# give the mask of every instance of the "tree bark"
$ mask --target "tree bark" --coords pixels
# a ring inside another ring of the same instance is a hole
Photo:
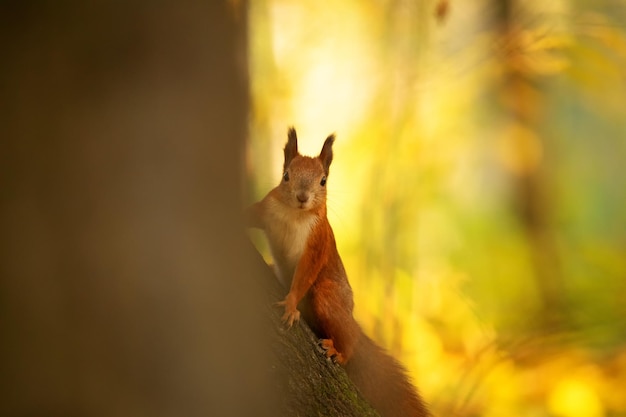
[[[318,340],[305,321],[301,320],[288,329],[281,322],[282,308],[273,307],[274,302],[284,299],[287,292],[281,285],[269,267],[265,265],[262,258],[257,253],[256,266],[265,270],[263,280],[266,286],[267,299],[264,304],[265,308],[264,314],[272,319],[271,344],[273,353],[272,368],[274,372],[275,390],[283,394],[280,406],[281,414],[287,416],[315,417],[322,416],[340,416],[349,417],[378,416],[377,412],[364,400],[342,367],[331,360],[327,359],[318,344]]]

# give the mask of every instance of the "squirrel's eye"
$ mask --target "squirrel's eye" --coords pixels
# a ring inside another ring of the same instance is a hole
[[[287,171],[285,171],[283,175],[283,179],[285,182],[289,181],[289,175]]]
[[[326,180],[327,182],[326,176],[323,176],[320,182],[321,187],[322,186],[325,186],[326,184]]]

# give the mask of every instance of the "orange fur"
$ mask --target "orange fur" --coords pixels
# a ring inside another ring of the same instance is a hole
[[[284,308],[282,319],[289,327],[300,318],[300,310],[309,324],[321,339],[321,345],[327,356],[345,367],[348,373],[367,400],[385,417],[400,416],[429,417],[428,410],[406,376],[402,366],[364,335],[360,327],[353,317],[353,294],[342,262],[336,246],[335,238],[327,217],[325,185],[333,155],[332,150],[334,134],[327,138],[319,156],[314,158],[303,156],[298,153],[296,131],[291,127],[284,151],[285,157],[283,179],[264,199],[250,207],[248,211],[248,226],[262,228],[267,235],[279,278],[284,285],[290,288],[285,298],[276,304]]]

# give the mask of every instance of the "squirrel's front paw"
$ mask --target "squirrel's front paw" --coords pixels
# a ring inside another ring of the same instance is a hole
[[[287,328],[291,328],[294,322],[299,321],[300,317],[300,313],[296,307],[296,303],[292,302],[289,295],[283,300],[274,304],[277,306],[284,307],[284,313],[281,319],[287,326]]]
[[[288,312],[286,311],[282,317],[282,321],[288,325],[286,326],[290,329],[294,322],[300,321],[299,320],[300,316],[300,312],[296,309],[295,310]]]

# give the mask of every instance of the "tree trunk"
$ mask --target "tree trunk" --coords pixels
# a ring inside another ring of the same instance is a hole
[[[0,38],[3,54],[0,69],[0,263],[0,392],[0,416],[273,416],[278,394],[272,391],[266,320],[258,315],[255,271],[251,266],[240,216],[241,165],[248,115],[245,8],[235,9],[230,2],[193,2],[166,0],[155,2],[7,2],[0,7]]]

